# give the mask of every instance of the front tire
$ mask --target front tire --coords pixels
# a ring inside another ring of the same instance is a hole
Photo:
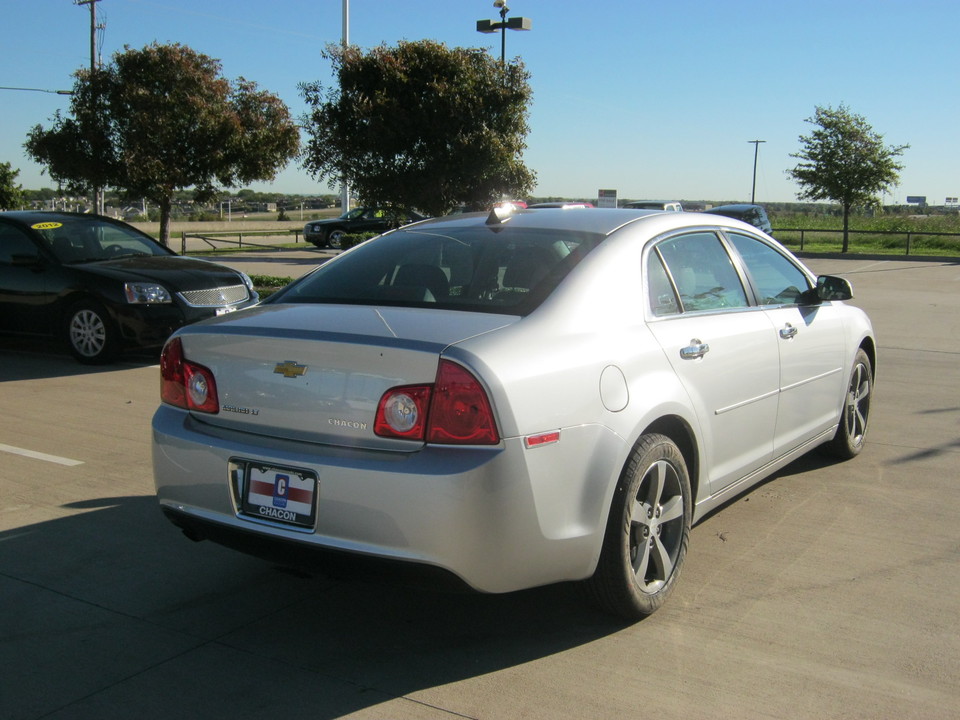
[[[340,249],[342,244],[342,240],[345,234],[345,231],[341,229],[330,230],[327,236],[327,245],[335,249]]]
[[[685,461],[677,445],[665,435],[651,434],[642,437],[635,447],[622,474],[612,502],[601,555],[594,576],[586,581],[587,592],[603,610],[630,620],[638,620],[651,614],[664,604],[678,580],[687,549],[692,517],[692,500],[690,483]]]
[[[109,314],[101,304],[93,301],[83,301],[71,307],[66,316],[64,327],[64,335],[68,346],[75,359],[84,364],[105,364],[115,359],[119,349],[119,333]]]
[[[869,422],[870,404],[873,386],[873,374],[871,361],[863,349],[859,349],[855,358],[841,412],[840,421],[836,435],[826,446],[826,450],[832,455],[840,459],[851,459],[862,451]]]

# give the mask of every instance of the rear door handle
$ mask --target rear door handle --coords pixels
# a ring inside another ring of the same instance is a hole
[[[780,337],[785,340],[790,339],[796,336],[798,332],[797,328],[791,324],[787,323],[784,328],[779,331]]]
[[[710,350],[709,345],[696,338],[690,340],[690,345],[681,349],[680,352],[681,358],[686,359],[698,359],[704,356]]]

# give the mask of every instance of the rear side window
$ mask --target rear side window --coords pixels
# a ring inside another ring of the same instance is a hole
[[[682,312],[689,312],[746,307],[748,303],[745,291],[739,275],[718,236],[709,232],[698,232],[673,237],[663,241],[656,246],[655,251],[666,268],[679,297],[679,306]],[[660,272],[652,258],[648,265],[648,284],[651,293],[657,292],[657,297],[650,296],[654,314],[671,314],[669,302],[665,298],[663,282],[656,276]]]
[[[269,303],[334,303],[442,307],[452,309],[525,315],[537,308],[578,262],[600,242],[603,236],[552,230],[514,230],[508,227],[494,231],[485,227],[449,228],[441,231],[420,226],[390,234],[367,242],[270,298]]]
[[[728,237],[741,257],[757,293],[759,305],[795,304],[800,302],[800,295],[811,286],[805,273],[788,258],[769,245],[751,237],[735,233],[729,233]]]

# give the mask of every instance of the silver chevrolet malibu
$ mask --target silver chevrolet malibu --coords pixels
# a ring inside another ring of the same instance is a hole
[[[867,428],[877,351],[870,322],[862,311],[847,304],[853,292],[844,278],[813,275],[780,244],[750,225],[715,215],[634,210],[581,208],[451,216],[407,226],[346,251],[254,308],[182,328],[161,354],[161,404],[153,419],[153,465],[160,508],[185,534],[291,563],[425,570],[480,592],[501,593],[563,581],[581,581],[602,609],[636,620],[662,606],[679,579],[692,522],[818,445],[844,460],[860,453]]]

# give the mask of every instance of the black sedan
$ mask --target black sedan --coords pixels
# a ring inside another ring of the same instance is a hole
[[[387,209],[371,207],[358,207],[336,218],[313,221],[304,226],[304,239],[320,248],[327,247],[340,248],[343,235],[350,233],[382,233],[400,226],[425,219],[423,215],[412,211],[402,212]]]
[[[0,214],[0,332],[52,336],[64,339],[73,355],[82,363],[95,364],[110,362],[124,349],[160,347],[172,332],[189,323],[256,304],[259,298],[246,274],[202,259],[181,257],[138,230],[122,222],[94,215],[44,212],[4,212]]]

